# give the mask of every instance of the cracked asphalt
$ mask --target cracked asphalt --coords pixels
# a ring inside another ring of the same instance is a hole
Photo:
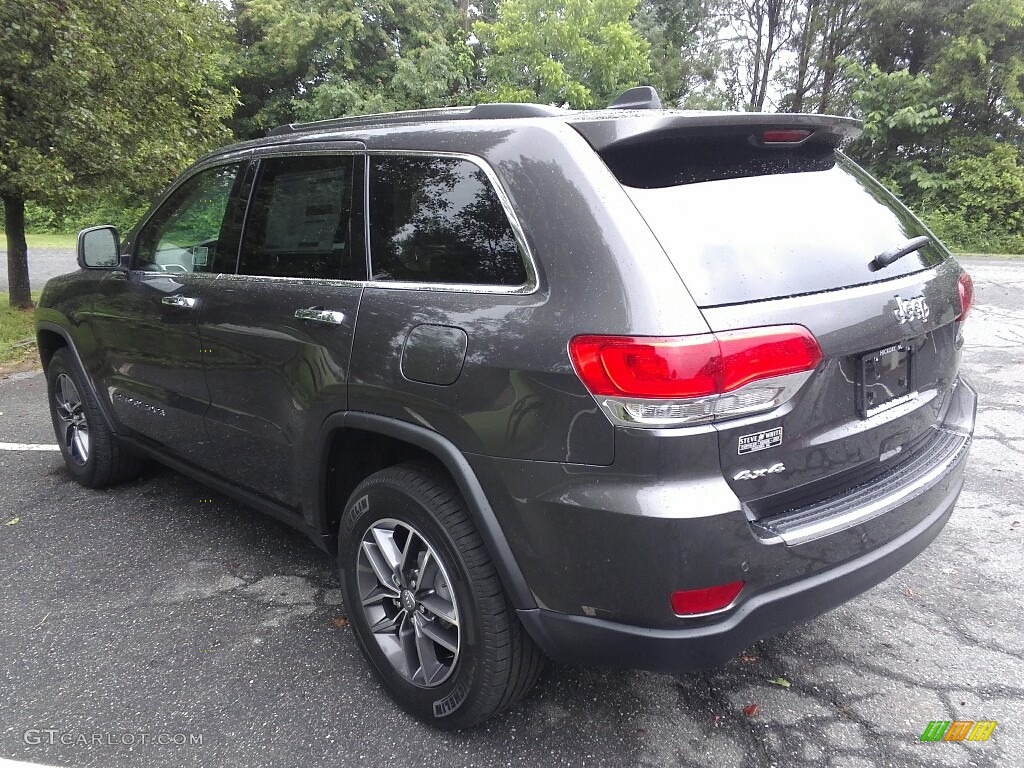
[[[979,421],[963,494],[948,527],[922,556],[874,590],[798,629],[756,645],[718,671],[679,676],[549,665],[532,695],[513,711],[471,732],[448,735],[420,725],[393,707],[373,680],[345,624],[333,563],[300,534],[167,470],[152,469],[142,480],[96,493],[71,483],[56,452],[0,452],[0,765],[4,758],[60,766],[352,766],[408,764],[439,766],[857,766],[1024,766],[1024,665],[1021,575],[1024,567],[1024,500],[1019,479],[1024,449],[1024,261],[969,261],[979,300],[968,320],[963,370],[980,393]],[[20,374],[0,381],[0,442],[53,443],[41,374]],[[998,720],[990,741],[982,743],[920,743],[919,737],[930,720]],[[158,734],[201,739],[201,744],[155,744]]]

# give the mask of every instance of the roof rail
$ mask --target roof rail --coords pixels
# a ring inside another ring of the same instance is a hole
[[[453,107],[399,111],[329,119],[305,123],[294,123],[282,125],[268,132],[267,136],[277,136],[303,132],[387,125],[474,119],[503,119],[565,115],[568,111],[552,106],[528,103],[489,103],[468,107]]]

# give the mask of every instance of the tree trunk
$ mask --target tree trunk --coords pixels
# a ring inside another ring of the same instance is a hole
[[[797,72],[791,111],[798,114],[803,111],[804,100],[810,88],[810,71],[812,63],[813,50],[819,27],[818,14],[819,0],[807,0],[805,7],[806,11],[803,20],[803,29],[800,35],[799,48],[797,54]]]
[[[830,107],[831,92],[836,72],[836,64],[833,62],[825,65],[821,90],[820,98],[817,110],[818,114],[827,114]]]
[[[25,236],[25,200],[20,197],[3,195],[2,199],[4,204],[7,247],[9,303],[12,308],[29,309],[33,307],[30,290],[28,263],[28,251]]]

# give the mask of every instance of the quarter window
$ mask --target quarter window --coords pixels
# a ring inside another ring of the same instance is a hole
[[[242,165],[237,163],[208,169],[197,173],[179,186],[146,224],[139,236],[134,268],[149,271],[164,271],[174,273],[212,272],[234,271],[237,248],[237,238],[231,236],[225,224],[225,215]]]
[[[427,283],[516,286],[526,284],[527,276],[522,255],[501,203],[484,172],[472,162],[451,158],[428,158],[405,156],[372,156],[370,179],[370,228],[372,273],[375,280]]]
[[[312,155],[271,158],[263,161],[243,244],[239,273],[251,275],[327,279],[365,279],[366,271],[361,198],[358,194],[353,205],[353,188],[362,189],[364,158],[360,155]]]

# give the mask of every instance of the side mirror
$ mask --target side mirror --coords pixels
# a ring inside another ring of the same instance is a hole
[[[78,265],[84,269],[117,269],[120,264],[119,245],[120,241],[117,229],[112,226],[99,226],[82,230],[78,235],[77,252]]]

